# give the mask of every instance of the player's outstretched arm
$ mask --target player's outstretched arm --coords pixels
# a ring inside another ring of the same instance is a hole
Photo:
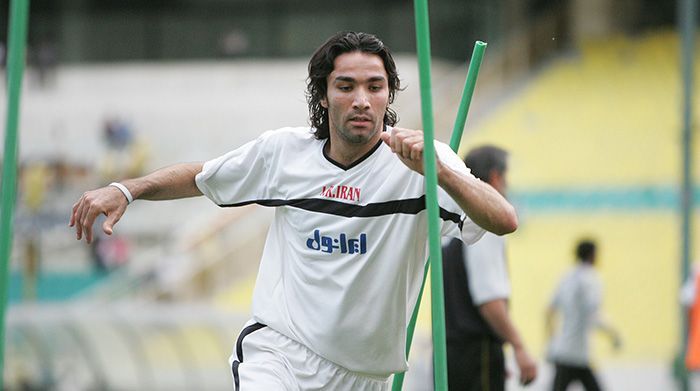
[[[514,207],[499,193],[490,185],[471,175],[465,175],[450,168],[438,161],[438,183],[460,206],[469,217],[477,224],[483,228],[498,235],[502,235],[514,232],[518,225],[518,219]]]
[[[469,217],[477,224],[483,228],[498,235],[503,235],[517,230],[518,220],[513,206],[491,186],[470,175],[465,175],[451,169],[437,159],[438,183],[460,206]],[[422,131],[398,128],[393,128],[391,134],[385,132],[381,134],[382,139],[402,161],[407,166],[416,172],[423,173],[423,156],[424,144]]]
[[[537,364],[525,347],[520,336],[507,311],[507,303],[505,299],[497,299],[483,303],[479,307],[479,311],[492,329],[505,341],[510,344],[513,348],[516,363],[520,371],[519,378],[521,384],[526,385],[530,384],[537,377]]]
[[[165,200],[197,196],[202,194],[195,184],[195,176],[202,170],[203,164],[198,162],[196,163],[182,163],[160,169],[143,177],[125,180],[121,182],[134,199],[157,200]],[[101,214],[106,215],[106,220],[102,226],[103,231],[110,236],[114,226],[120,219],[124,213],[129,203],[124,193],[117,187],[111,185],[84,193],[77,202],[73,205],[69,225],[76,228],[76,239],[81,240],[84,236],[88,244],[92,242],[92,227],[97,217]]]
[[[620,350],[622,347],[622,341],[621,334],[603,314],[599,313],[596,316],[595,324],[597,328],[606,334],[610,339],[612,345],[615,350]]]

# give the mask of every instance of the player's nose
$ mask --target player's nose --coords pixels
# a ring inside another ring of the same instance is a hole
[[[354,97],[353,102],[353,108],[363,110],[370,108],[369,97],[367,93],[367,92],[363,90],[365,89],[358,89]]]

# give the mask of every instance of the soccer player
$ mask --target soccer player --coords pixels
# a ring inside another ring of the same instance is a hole
[[[595,327],[608,334],[615,349],[620,349],[621,339],[618,331],[599,313],[602,300],[602,284],[599,276],[594,267],[596,260],[596,243],[590,240],[581,240],[576,247],[577,265],[563,276],[548,308],[546,317],[547,333],[551,340],[547,357],[555,366],[555,375],[552,386],[553,391],[565,391],[572,382],[580,382],[586,391],[598,391],[602,388],[590,364],[589,334]],[[555,313],[562,314],[562,323],[558,334],[553,334]]]
[[[522,384],[528,384],[535,379],[537,372],[536,363],[527,350],[508,312],[508,302],[511,292],[506,255],[506,238],[487,232],[482,239],[470,246],[464,246],[461,240],[453,239],[443,247],[443,253],[448,371],[448,385],[451,390],[505,390],[506,372],[503,344],[508,342],[512,346],[519,373],[519,379]],[[500,194],[505,195],[507,187],[506,181],[508,152],[491,144],[471,149],[464,160],[474,176],[494,187]]]
[[[84,193],[74,206],[69,225],[75,226],[77,238],[92,241],[92,225],[99,214],[107,215],[102,230],[109,235],[133,199],[162,200],[204,195],[223,208],[255,203],[277,209],[266,240],[253,297],[252,317],[239,336],[230,360],[235,389],[270,390],[286,389],[387,390],[389,375],[407,370],[405,355],[406,327],[416,301],[427,256],[427,237],[423,164],[423,132],[393,127],[397,121],[396,113],[389,107],[401,85],[391,53],[376,36],[364,33],[344,32],[334,35],[315,51],[309,63],[307,91],[311,126],[269,131],[239,148],[205,163],[185,163],[163,168],[141,178],[131,179]],[[487,230],[499,234],[511,233],[518,225],[514,209],[496,190],[472,176],[464,164],[445,144],[436,142],[437,163],[442,234],[473,243]]]

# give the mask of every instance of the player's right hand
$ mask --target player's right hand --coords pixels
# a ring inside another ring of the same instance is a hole
[[[611,340],[612,346],[615,351],[619,351],[622,349],[622,345],[623,345],[622,339],[619,333],[615,331],[614,330],[611,334]]]
[[[92,227],[97,217],[101,214],[107,215],[106,221],[102,224],[102,229],[107,235],[111,235],[113,231],[113,227],[119,220],[125,211],[128,203],[126,198],[119,189],[113,186],[107,186],[98,189],[86,192],[80,198],[73,206],[69,224],[70,227],[75,227],[77,240],[81,240],[84,236],[87,243],[91,243],[93,238],[92,231]]]
[[[535,361],[523,347],[519,349],[514,349],[515,359],[520,371],[520,376],[519,380],[522,385],[527,385],[534,381],[537,376],[537,365]]]

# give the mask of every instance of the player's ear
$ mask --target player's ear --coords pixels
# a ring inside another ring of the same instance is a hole
[[[328,105],[327,98],[325,97],[320,100],[320,102],[321,106],[326,109],[328,109]]]

